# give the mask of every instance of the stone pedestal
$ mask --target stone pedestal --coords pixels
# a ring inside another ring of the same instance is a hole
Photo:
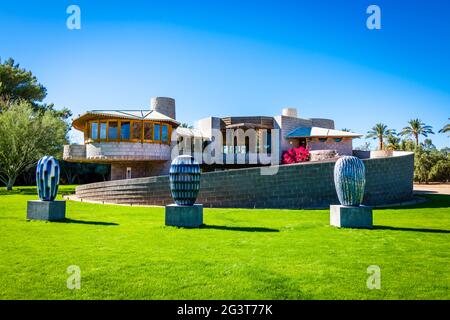
[[[347,228],[373,228],[373,222],[372,207],[364,206],[362,205],[356,206],[330,205],[330,225],[338,227]]]
[[[191,228],[196,228],[200,227],[203,223],[203,204],[195,204],[192,206],[185,206],[173,204],[165,205],[165,224],[168,226],[186,227]]]
[[[66,201],[62,200],[49,201],[35,200],[29,200],[27,206],[27,219],[32,220],[37,220],[56,221],[65,219]]]

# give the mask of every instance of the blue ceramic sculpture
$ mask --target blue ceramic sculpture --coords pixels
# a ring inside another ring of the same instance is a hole
[[[197,198],[200,187],[200,166],[191,155],[180,155],[172,161],[169,173],[170,187],[173,199],[177,205],[193,206]]]
[[[36,177],[37,189],[39,198],[43,201],[53,201],[56,197],[58,189],[60,174],[60,167],[58,161],[54,157],[50,156],[45,156],[38,161],[36,172]]]
[[[341,205],[348,206],[359,206],[362,202],[364,194],[365,182],[365,167],[363,163],[359,158],[352,156],[344,156],[337,160],[334,169],[334,179],[336,191]]]

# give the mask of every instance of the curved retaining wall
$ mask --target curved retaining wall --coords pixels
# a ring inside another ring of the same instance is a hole
[[[260,168],[253,168],[204,173],[201,177],[201,188],[197,202],[209,207],[271,208],[304,208],[325,207],[338,202],[333,180],[334,160],[325,162],[313,162],[280,166],[277,174],[270,176],[260,174]],[[383,158],[363,159],[366,169],[366,189],[363,203],[367,205],[377,205],[402,202],[411,199],[413,194],[413,186],[414,154],[405,152],[395,152],[393,157]],[[170,193],[168,176],[157,176],[144,178],[109,181],[84,185],[76,187],[76,194],[79,198],[113,203],[130,204],[163,205],[173,203]]]
[[[166,161],[171,159],[171,148],[169,144],[153,143],[127,142],[98,142],[82,145],[64,145],[63,160],[81,161],[88,162],[95,160],[106,161],[145,161],[162,160]]]

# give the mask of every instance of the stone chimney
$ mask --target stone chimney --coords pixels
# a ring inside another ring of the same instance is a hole
[[[169,117],[173,119],[176,119],[175,105],[175,99],[167,97],[155,97],[151,98],[151,110],[154,110]]]

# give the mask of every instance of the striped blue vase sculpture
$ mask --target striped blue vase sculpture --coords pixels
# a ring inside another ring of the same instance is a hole
[[[54,157],[50,156],[45,156],[38,161],[36,172],[36,179],[38,195],[41,201],[53,201],[56,197],[58,189],[60,174],[60,167],[58,161]]]
[[[337,160],[334,169],[334,181],[337,194],[341,205],[348,206],[359,206],[362,202],[364,194],[365,182],[365,167],[363,163],[359,158],[352,156],[344,156]]]
[[[200,187],[200,167],[197,161],[191,155],[180,155],[172,161],[169,173],[170,189],[174,202],[178,205],[190,206],[194,205],[198,195]]]

